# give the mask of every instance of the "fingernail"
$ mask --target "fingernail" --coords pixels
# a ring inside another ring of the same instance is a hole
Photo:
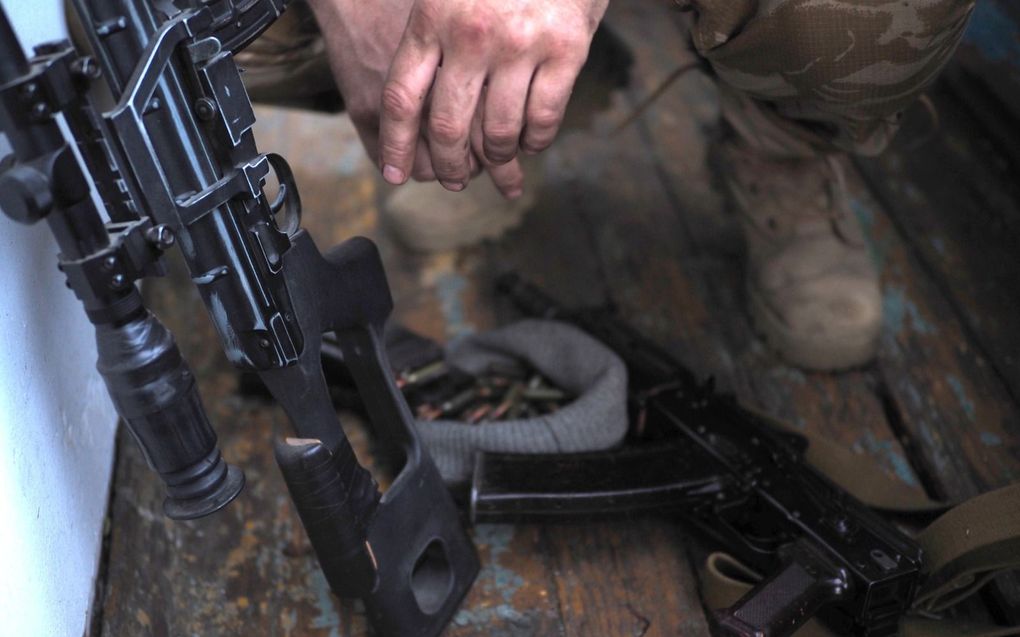
[[[510,191],[505,194],[506,198],[510,200],[516,200],[520,198],[523,194],[523,189],[518,188]]]
[[[406,180],[406,175],[402,170],[392,165],[386,164],[383,169],[383,178],[389,183],[395,185],[402,185]]]
[[[465,184],[461,182],[454,182],[440,181],[441,185],[448,190],[456,192],[460,192],[465,188]]]

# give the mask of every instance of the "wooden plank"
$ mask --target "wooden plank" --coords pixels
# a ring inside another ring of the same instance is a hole
[[[921,451],[927,465],[924,469],[943,496],[962,498],[1015,481],[1020,474],[1020,415],[1004,381],[977,344],[970,341],[968,329],[951,304],[929,277],[887,213],[870,194],[860,178],[851,173],[850,183],[855,211],[865,221],[875,254],[879,254],[885,266],[883,278],[886,321],[879,361],[881,375],[910,438]],[[945,236],[947,246],[968,238]],[[998,307],[998,315],[1010,311],[1005,307]],[[923,243],[924,234],[913,238]]]
[[[677,533],[674,526],[658,520],[645,519],[628,523],[547,527],[545,531],[557,567],[555,571],[558,597],[564,617],[565,635],[572,637],[596,635],[639,637],[695,636],[708,634],[699,600],[691,587],[692,575],[684,555],[685,536]],[[674,554],[668,556],[666,546]]]
[[[1019,167],[998,149],[1002,140],[992,142],[962,104],[944,87],[932,93],[943,123],[936,134],[918,147],[927,126],[925,114],[914,108],[911,123],[888,152],[879,159],[857,161],[858,166],[917,260],[919,267],[929,274],[966,330],[966,334],[1002,378],[1015,401],[1020,395],[1020,317],[1016,290],[1020,288],[1020,267],[1015,256],[1020,245],[1020,187],[1014,178]]]

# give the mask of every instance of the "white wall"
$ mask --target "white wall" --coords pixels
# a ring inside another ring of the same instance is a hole
[[[80,637],[86,633],[101,545],[102,521],[106,508],[112,462],[116,417],[94,365],[96,357],[92,329],[56,267],[56,246],[44,222],[27,228],[0,215],[0,470],[0,637]],[[58,0],[1,0],[25,47],[65,34]]]

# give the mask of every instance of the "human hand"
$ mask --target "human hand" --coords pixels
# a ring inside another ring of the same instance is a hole
[[[379,159],[385,180],[394,184],[404,183],[422,161],[423,147],[436,177],[448,190],[461,191],[471,179],[473,156],[490,170],[505,195],[519,194],[512,184],[500,186],[497,174],[517,172],[515,158],[519,148],[530,154],[540,152],[551,144],[559,128],[574,83],[587,55],[593,34],[606,9],[607,0],[414,0],[406,27],[382,91],[382,110],[379,134]]]
[[[368,154],[375,162],[379,162],[379,126],[382,95],[386,77],[406,26],[414,0],[309,0],[325,39],[331,65],[347,111]],[[523,173],[516,162],[496,166],[481,157],[480,119],[476,118],[474,139],[479,150],[471,153],[470,166],[472,176],[485,169],[501,192],[510,199],[519,196],[523,186]],[[408,175],[418,181],[433,181],[435,177],[426,140],[420,136]]]

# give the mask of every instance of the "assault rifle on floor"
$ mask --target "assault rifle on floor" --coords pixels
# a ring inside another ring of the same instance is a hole
[[[748,572],[764,573],[764,578],[728,608],[712,613],[713,633],[751,637],[786,637],[816,615],[834,635],[890,636],[898,634],[909,611],[939,609],[972,592],[996,572],[1020,565],[1017,549],[1020,530],[1020,491],[1014,486],[976,498],[939,518],[922,537],[938,547],[942,562],[932,562],[921,545],[813,467],[806,459],[809,441],[713,389],[712,383],[699,382],[688,369],[604,310],[568,311],[512,273],[501,278],[497,287],[527,316],[561,320],[580,327],[621,356],[628,369],[634,439],[623,448],[599,453],[554,456],[478,454],[471,492],[471,511],[474,522],[544,521],[641,513],[675,513],[709,541],[714,550],[727,552]],[[959,522],[982,525],[980,541],[963,540]],[[985,635],[1015,634],[993,626]],[[929,634],[923,627],[910,634]]]
[[[288,415],[298,437],[277,443],[277,459],[330,586],[338,595],[362,598],[377,635],[437,636],[456,609],[478,571],[478,559],[451,498],[418,437],[383,353],[379,332],[392,306],[378,251],[370,241],[356,237],[322,255],[300,225],[300,202],[290,169],[282,157],[259,153],[253,136],[254,114],[233,56],[269,26],[283,11],[287,0],[73,0],[93,55],[88,57],[67,41],[42,45],[28,61],[5,15],[0,9],[0,210],[20,223],[48,222],[60,248],[59,266],[96,329],[100,369],[119,414],[166,485],[165,514],[187,520],[216,512],[237,496],[245,481],[241,471],[224,463],[191,373],[168,330],[146,309],[135,281],[163,274],[162,254],[178,245],[230,359],[237,366],[258,373]],[[336,417],[322,373],[320,353],[323,332],[333,332],[373,424],[401,468],[385,495],[356,459]],[[91,98],[93,88],[106,93],[114,108],[100,115]],[[263,190],[272,174],[280,186],[274,201]],[[92,183],[109,221],[93,201]]]

